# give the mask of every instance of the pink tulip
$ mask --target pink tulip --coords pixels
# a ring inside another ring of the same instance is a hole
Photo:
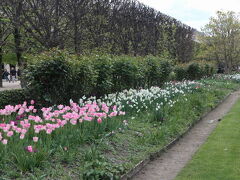
[[[16,128],[16,132],[19,133],[23,132],[22,131],[22,129],[20,128]]]
[[[34,108],[34,106],[29,106],[28,110],[29,109],[31,112]]]
[[[26,129],[22,129],[21,132],[22,134],[26,134],[27,132],[27,130]]]
[[[120,110],[119,115],[125,115],[126,113],[121,111]]]
[[[109,117],[113,117],[117,116],[117,112],[114,112],[110,113]]]
[[[88,121],[92,121],[93,118],[91,117],[86,116],[85,115],[84,120]]]
[[[25,138],[25,134],[21,134],[20,137],[20,139],[24,139]]]
[[[113,107],[113,111],[117,111],[117,106],[115,104]]]
[[[65,107],[63,105],[59,105],[57,106],[59,110],[61,110]]]
[[[6,125],[7,124],[4,123],[0,124],[0,128],[6,127]]]
[[[33,137],[33,141],[36,142],[38,142],[39,137],[38,139],[38,137]]]
[[[38,134],[39,134],[40,130],[41,129],[35,129],[35,133]]]
[[[7,139],[3,139],[2,142],[2,144],[6,145],[8,142],[8,140]]]
[[[102,119],[100,118],[97,119],[98,124],[101,124],[102,123]]]
[[[8,123],[6,126],[7,127],[2,128],[5,133],[6,131],[6,134],[9,130],[10,128]]]
[[[22,108],[18,111],[18,115],[22,115],[25,111],[25,110],[26,109]]]
[[[47,134],[51,134],[52,133],[52,129],[47,129],[46,132]]]
[[[7,134],[8,138],[9,137],[13,136],[14,132],[13,131],[9,131]]]
[[[33,151],[33,147],[31,146],[27,146],[26,151],[27,149],[27,151],[32,153]]]
[[[77,120],[73,119],[71,119],[70,122],[72,125],[76,125],[77,124]]]

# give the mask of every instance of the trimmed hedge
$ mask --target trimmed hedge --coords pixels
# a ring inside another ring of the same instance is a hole
[[[174,70],[175,74],[175,78],[177,81],[181,81],[185,79],[188,79],[187,71],[187,67],[183,65],[179,65],[175,67]]]
[[[29,101],[30,99],[28,95],[27,97],[27,92],[26,94],[25,90],[21,89],[16,89],[18,90],[12,90],[0,91],[0,109],[3,109],[5,106],[11,104],[9,105],[14,105],[21,104],[25,101]]]
[[[171,61],[169,60],[151,56],[145,57],[113,56],[77,56],[59,52],[59,53],[54,52],[36,56],[28,66],[24,73],[24,77],[27,83],[27,88],[29,92],[33,97],[33,98],[46,104],[67,104],[71,98],[76,101],[83,96],[95,96],[100,97],[106,94],[117,92],[127,89],[134,88],[134,89],[145,88],[153,86],[161,86],[168,80],[173,67]]]
[[[57,50],[40,54],[36,56],[31,56],[31,61],[28,66],[23,75],[26,82],[28,91],[34,99],[45,105],[62,104],[68,104],[70,98],[77,102],[81,96],[95,96],[100,97],[110,93],[120,92],[125,89],[131,89],[149,88],[152,86],[161,86],[166,82],[170,80],[176,80],[180,81],[184,79],[188,79],[192,80],[199,79],[205,76],[211,76],[214,72],[214,67],[211,63],[205,62],[192,62],[188,64],[184,64],[173,67],[171,60],[161,58],[152,56],[142,57],[118,56],[105,55],[99,56],[83,56],[71,55],[63,51]]]
[[[176,66],[175,66],[174,70],[176,78],[176,80],[181,81],[185,79],[186,80],[196,80],[200,79],[204,77],[208,77],[214,75],[216,72],[216,67],[213,63],[209,62],[201,61],[198,62],[196,61],[185,64],[180,64]]]

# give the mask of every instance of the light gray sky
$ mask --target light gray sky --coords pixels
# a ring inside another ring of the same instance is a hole
[[[202,27],[209,22],[210,17],[215,15],[216,11],[220,10],[224,10],[224,11],[228,10],[238,12],[240,11],[240,0],[138,0],[141,2],[152,7],[157,10],[161,11],[163,13],[173,17],[188,25],[195,28],[199,30],[201,30],[201,26]]]

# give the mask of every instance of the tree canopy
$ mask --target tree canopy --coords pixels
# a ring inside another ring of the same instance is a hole
[[[225,11],[218,11],[216,15],[216,17],[211,17],[209,22],[203,29],[204,34],[202,36],[201,41],[204,51],[205,56],[206,56],[212,59],[217,60],[218,63],[220,63],[224,64],[227,71],[232,71],[234,67],[238,66],[240,63],[240,23],[239,14],[236,13],[231,11],[223,12]]]
[[[51,48],[67,49],[70,51],[80,54],[97,51],[101,51],[114,54],[121,54],[138,55],[142,56],[151,54],[154,55],[164,55],[182,62],[187,62],[192,59],[194,42],[193,41],[194,29],[173,18],[166,15],[135,0],[1,0],[0,11],[11,20],[13,28],[13,33],[15,44],[15,50],[17,54],[17,58],[19,61],[22,52],[37,52]]]

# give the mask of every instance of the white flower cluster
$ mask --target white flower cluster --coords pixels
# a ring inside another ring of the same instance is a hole
[[[162,89],[158,87],[151,87],[150,89],[146,89],[134,90],[136,89],[124,90],[125,91],[119,93],[109,94],[104,97],[100,99],[96,99],[96,97],[91,97],[87,99],[86,97],[82,97],[79,102],[81,106],[87,103],[96,102],[101,105],[103,101],[107,106],[111,106],[118,105],[116,106],[120,108],[117,110],[121,110],[127,113],[136,113],[143,112],[149,109],[158,111],[159,110],[164,106],[167,104],[171,106],[172,107],[176,102],[176,97],[180,95],[186,96],[184,94],[189,93],[197,89],[200,85],[200,84],[194,81],[186,81],[182,82],[174,82],[166,83]]]
[[[223,77],[224,79],[228,79],[240,82],[240,74],[235,74],[233,75],[224,75]]]

